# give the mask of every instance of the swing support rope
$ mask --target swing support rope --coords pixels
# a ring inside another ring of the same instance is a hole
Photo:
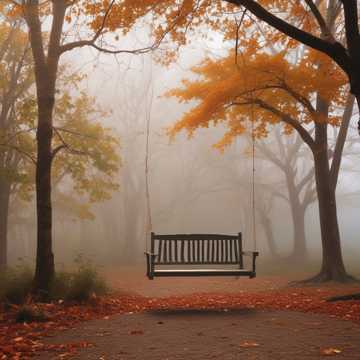
[[[258,250],[257,249],[257,243],[256,222],[256,207],[255,192],[256,188],[255,179],[255,174],[256,170],[255,163],[255,130],[254,123],[253,108],[252,110],[252,135],[251,133],[252,141],[252,174],[251,183],[252,187],[251,194],[252,218],[252,228],[253,246],[254,251]]]

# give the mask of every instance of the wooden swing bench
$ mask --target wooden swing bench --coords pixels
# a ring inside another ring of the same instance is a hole
[[[255,262],[259,252],[243,251],[242,246],[242,235],[240,232],[237,236],[214,234],[184,234],[162,235],[151,233],[151,252],[146,252],[147,262],[147,276],[151,281],[155,277],[198,276],[246,276],[253,279],[256,275],[256,269]],[[252,264],[251,269],[244,269],[243,256],[250,256],[252,260]]]

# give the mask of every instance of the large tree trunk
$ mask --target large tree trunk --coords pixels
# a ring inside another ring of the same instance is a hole
[[[10,197],[10,183],[5,179],[0,177],[0,269],[7,267],[7,253],[8,245],[7,241],[8,225],[9,205]]]
[[[38,107],[39,111],[37,137],[37,143],[38,147],[37,152],[36,181],[37,217],[37,250],[35,280],[34,279],[36,291],[45,295],[48,291],[54,275],[54,257],[52,249],[52,215],[51,192],[51,174],[52,152],[51,146],[52,140],[52,115],[54,104],[54,94],[49,93],[38,98]]]
[[[317,145],[314,154],[315,174],[317,194],[318,196],[319,211],[322,246],[322,264],[320,273],[312,280],[326,281],[333,280],[342,282],[351,278],[347,274],[344,266],[341,247],[336,204],[335,187],[331,185],[327,143],[327,125],[322,123],[316,123],[316,135]]]
[[[36,185],[37,213],[37,250],[36,267],[34,283],[34,292],[42,298],[46,299],[55,272],[54,263],[54,257],[52,249],[52,215],[51,192],[51,168],[53,155],[52,150],[53,122],[53,112],[55,101],[55,90],[59,59],[61,52],[60,47],[62,32],[67,5],[64,0],[52,1],[53,12],[53,16],[49,40],[46,53],[44,46],[42,26],[40,19],[40,5],[38,0],[35,0],[27,3],[24,7],[25,18],[29,29],[29,36],[34,62],[38,111],[37,146]]]

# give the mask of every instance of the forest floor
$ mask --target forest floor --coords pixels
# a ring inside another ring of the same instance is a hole
[[[81,305],[59,303],[37,306],[48,314],[50,321],[41,323],[19,324],[14,323],[15,308],[0,312],[0,359],[25,359],[33,357],[40,359],[141,359],[153,360],[178,359],[200,360],[211,359],[319,359],[330,355],[340,359],[360,359],[360,301],[341,301],[333,303],[326,302],[327,297],[359,291],[360,286],[331,284],[305,287],[287,286],[290,279],[286,277],[264,276],[251,280],[242,278],[158,279],[149,282],[140,271],[124,270],[107,273],[116,292],[103,298],[93,298],[90,303]]]

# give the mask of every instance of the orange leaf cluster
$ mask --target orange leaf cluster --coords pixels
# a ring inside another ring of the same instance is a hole
[[[326,121],[334,125],[340,122],[338,112],[334,110],[326,119],[316,111],[314,104],[315,96],[319,93],[322,99],[330,103],[333,110],[343,106],[345,99],[345,87],[347,80],[343,73],[332,63],[330,59],[317,52],[308,50],[297,63],[291,63],[284,52],[274,55],[249,47],[238,59],[236,64],[234,60],[234,52],[230,52],[226,58],[219,60],[207,60],[192,69],[193,73],[198,76],[198,80],[190,81],[184,80],[182,87],[169,91],[166,95],[178,98],[182,102],[194,102],[198,103],[169,129],[169,134],[171,138],[184,129],[191,136],[197,128],[208,127],[212,124],[224,123],[228,130],[223,139],[215,146],[221,149],[230,144],[234,138],[248,130],[254,125],[254,134],[256,138],[267,137],[269,126],[282,122],[285,126],[285,132],[289,133],[294,128],[294,124],[303,125],[313,122]],[[321,69],[317,66],[321,62]]]

